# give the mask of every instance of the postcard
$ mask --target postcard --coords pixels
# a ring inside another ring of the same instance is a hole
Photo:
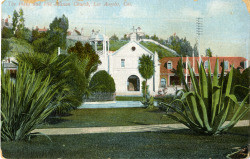
[[[188,158],[249,158],[249,74],[250,4],[249,0],[91,0],[3,0],[1,6],[1,141],[2,158]]]

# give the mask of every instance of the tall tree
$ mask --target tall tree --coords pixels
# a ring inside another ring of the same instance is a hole
[[[13,25],[12,30],[14,34],[17,28],[18,21],[19,15],[16,10],[14,10],[13,14],[12,23],[12,27]]]
[[[155,70],[154,69],[154,63],[152,59],[152,56],[143,54],[142,57],[139,58],[139,64],[138,68],[139,72],[141,75],[145,80],[145,95],[147,94],[146,90],[147,86],[147,80],[151,78],[152,78],[153,75]]]
[[[212,52],[210,48],[209,48],[207,49],[206,50],[206,56],[208,57],[212,57]]]
[[[19,23],[17,27],[18,29],[23,30],[24,28],[24,13],[22,9],[22,7],[19,11]]]
[[[68,27],[69,26],[68,19],[64,14],[62,17],[58,18],[56,17],[52,22],[49,27],[50,27],[49,34],[49,41],[52,42],[54,47],[52,48],[50,48],[54,50],[58,47],[61,47],[62,49],[66,49],[66,39]]]

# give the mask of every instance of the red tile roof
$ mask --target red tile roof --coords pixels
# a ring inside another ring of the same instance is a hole
[[[234,68],[242,67],[240,65],[240,63],[246,61],[247,59],[243,57],[201,57],[202,61],[204,62],[208,60],[210,60],[211,70],[212,74],[214,72],[215,62],[216,64],[216,59],[220,60],[219,61],[219,73],[221,73],[222,67],[220,67],[221,62],[226,61],[230,62],[229,63],[229,69],[224,71],[228,71],[230,70],[232,65],[234,65]],[[161,65],[160,68],[160,73],[163,74],[173,74],[172,69],[168,69],[164,67],[165,63],[166,63],[169,61],[173,62],[172,63],[172,67],[173,69],[177,69],[178,62],[181,58],[181,57],[165,57],[160,60]],[[195,71],[196,75],[198,73],[197,66],[197,61],[199,61],[199,57],[194,57],[195,65]],[[193,66],[193,57],[188,57],[188,60],[191,66],[192,68]],[[187,61],[187,57],[182,57],[183,63],[184,63]],[[185,68],[184,71],[185,73]]]

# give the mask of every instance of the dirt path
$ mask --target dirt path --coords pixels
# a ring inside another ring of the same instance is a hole
[[[124,126],[104,127],[96,127],[76,128],[60,128],[40,129],[36,129],[33,131],[31,132],[39,132],[43,133],[47,135],[65,135],[82,134],[101,133],[116,133],[135,132],[146,132],[151,131],[149,132],[156,131],[165,131],[170,130],[187,129],[187,127],[185,125],[181,124],[161,124],[157,125],[148,125],[128,126]],[[249,120],[241,120],[243,121],[239,121],[234,127],[249,126]]]

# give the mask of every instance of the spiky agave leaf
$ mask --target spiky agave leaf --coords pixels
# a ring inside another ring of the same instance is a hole
[[[31,131],[35,129],[57,106],[61,99],[62,99],[60,95],[57,95],[57,97],[55,100],[55,94],[63,94],[63,90],[59,93],[57,84],[51,85],[51,77],[49,76],[44,80],[44,76],[41,74],[31,70],[30,68],[23,64],[19,64],[16,79],[11,79],[8,70],[5,74],[2,70],[1,81],[2,85],[1,116],[2,117],[1,138],[6,141],[19,140],[25,139],[30,135]]]
[[[246,96],[242,103],[239,105],[237,100],[232,90],[235,89],[231,87],[232,83],[233,73],[233,68],[229,73],[228,79],[226,84],[225,91],[223,91],[223,85],[225,81],[224,74],[224,64],[223,62],[221,76],[218,80],[218,59],[216,62],[214,71],[212,76],[210,68],[210,61],[209,64],[208,75],[206,72],[202,63],[198,69],[199,75],[199,82],[198,82],[192,69],[189,64],[188,68],[190,73],[190,75],[192,84],[194,91],[192,91],[187,87],[187,83],[183,79],[185,90],[181,100],[178,99],[173,102],[178,101],[182,103],[177,108],[171,104],[166,106],[174,110],[177,114],[167,114],[169,117],[182,123],[191,129],[199,133],[207,134],[209,135],[218,134],[226,131],[233,127],[249,110],[249,106],[244,107],[245,103],[249,96],[250,95]],[[235,112],[228,125],[223,125],[228,117],[228,116],[234,109]],[[182,70],[182,62],[179,62],[179,66]],[[183,73],[180,78],[184,78]],[[186,105],[184,102],[181,101],[186,101]],[[183,108],[183,111],[180,110]]]

